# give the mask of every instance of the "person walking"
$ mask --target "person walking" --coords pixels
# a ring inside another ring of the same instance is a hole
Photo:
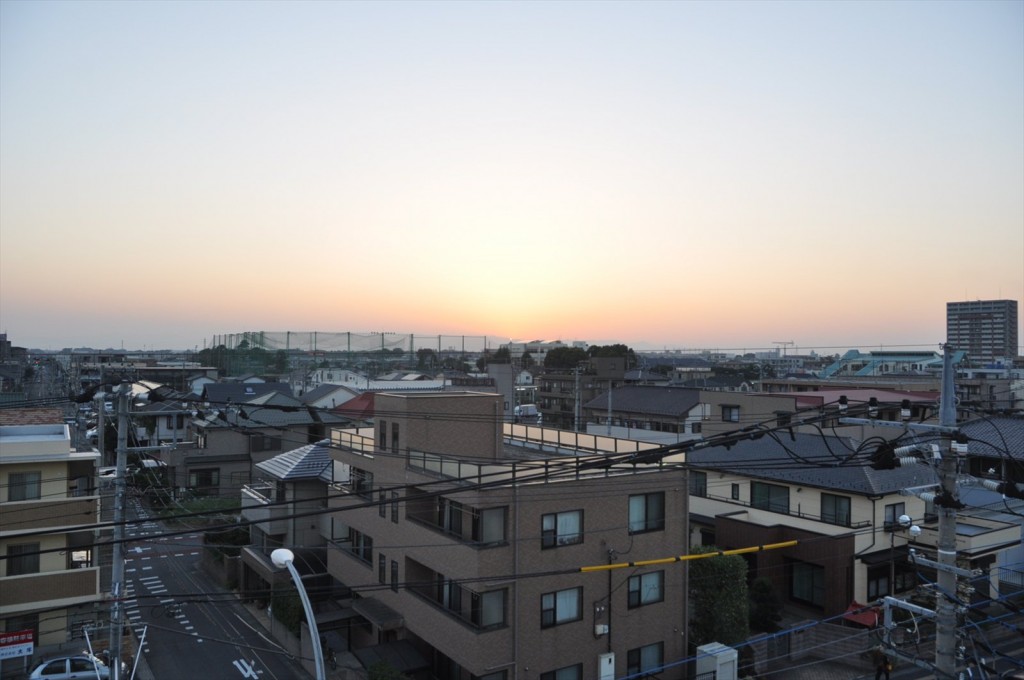
[[[890,659],[884,652],[883,648],[880,646],[875,649],[874,659],[875,667],[875,680],[880,680],[884,677],[885,680],[891,680],[890,675],[892,668],[892,664]]]

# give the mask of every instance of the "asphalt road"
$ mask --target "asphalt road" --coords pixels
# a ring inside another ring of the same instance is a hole
[[[128,535],[137,539],[127,544],[125,576],[128,620],[140,638],[145,630],[145,639],[142,648],[146,663],[156,680],[173,680],[179,678],[244,678],[264,680],[301,680],[309,677],[292,658],[264,633],[259,625],[231,594],[214,583],[198,566],[203,536],[198,532],[169,537],[159,537],[165,529],[159,521],[150,521],[129,528]],[[148,511],[135,499],[130,499],[129,516],[146,518]]]

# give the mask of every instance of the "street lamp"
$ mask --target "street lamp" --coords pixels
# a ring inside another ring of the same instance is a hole
[[[318,629],[309,598],[300,576],[294,565],[294,555],[291,550],[284,548],[278,548],[271,553],[271,560],[278,568],[287,568],[296,586],[302,602],[309,626],[313,649],[317,680],[325,680],[325,672],[323,654]]]
[[[905,514],[898,516],[897,522],[899,530],[908,530],[911,542],[921,534],[921,527],[912,524],[912,518]],[[892,596],[896,595],[895,573],[894,538],[897,527],[892,527],[890,534],[890,578],[889,591]]]

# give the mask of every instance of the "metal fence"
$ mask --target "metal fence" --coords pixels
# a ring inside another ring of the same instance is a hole
[[[228,349],[236,349],[240,347],[259,348],[271,351],[281,350],[320,353],[347,353],[390,352],[414,354],[418,349],[429,349],[439,353],[480,353],[486,350],[496,350],[500,345],[509,343],[509,338],[468,335],[422,335],[410,333],[376,332],[263,331],[246,331],[246,332],[213,335],[211,347],[224,346]]]

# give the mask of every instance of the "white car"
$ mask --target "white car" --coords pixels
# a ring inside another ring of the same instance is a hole
[[[98,658],[86,652],[78,655],[48,659],[40,663],[29,676],[29,680],[108,680],[110,676],[110,669]],[[127,669],[127,665],[122,662],[122,677]]]

